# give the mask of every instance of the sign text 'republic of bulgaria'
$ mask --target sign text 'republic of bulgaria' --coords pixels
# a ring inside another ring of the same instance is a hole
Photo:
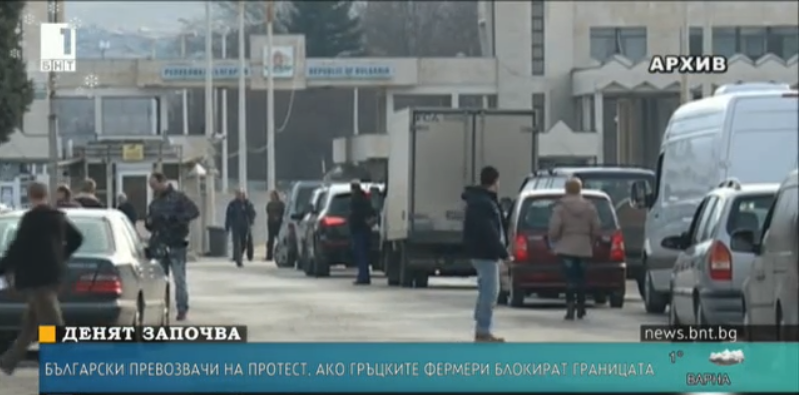
[[[40,63],[40,71],[45,72],[76,72],[76,44],[77,38],[76,29],[68,23],[43,23],[40,27],[40,48],[41,52]]]
[[[347,79],[370,80],[382,80],[391,79],[394,75],[394,70],[391,65],[349,64],[342,65],[332,64],[318,64],[310,63],[306,69],[306,78],[311,79]]]

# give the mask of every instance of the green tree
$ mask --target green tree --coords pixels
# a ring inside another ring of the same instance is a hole
[[[23,117],[33,100],[33,85],[27,76],[26,63],[22,56],[22,50],[21,46],[22,38],[21,20],[25,6],[25,1],[8,0],[0,3],[0,142],[6,142],[9,138],[21,125]]]
[[[363,35],[360,18],[352,12],[352,1],[300,1],[291,1],[291,7],[283,18],[283,24],[287,33],[305,35],[306,43],[306,56],[313,57],[357,56],[363,53]]]

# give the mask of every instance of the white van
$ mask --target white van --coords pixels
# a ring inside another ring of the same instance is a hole
[[[718,89],[713,96],[684,104],[673,113],[663,137],[656,169],[655,190],[648,190],[638,183],[631,188],[632,202],[648,209],[645,225],[643,254],[644,274],[639,280],[642,287],[646,310],[650,313],[663,313],[669,302],[669,287],[677,252],[660,246],[663,238],[685,232],[689,226],[698,204],[707,193],[725,180],[734,179],[742,184],[759,183],[779,183],[798,163],[798,92],[790,89],[787,84],[729,84]],[[708,215],[718,215],[720,210],[712,210]],[[715,227],[713,219],[706,222]]]

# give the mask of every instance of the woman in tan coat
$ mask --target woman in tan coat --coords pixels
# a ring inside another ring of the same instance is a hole
[[[575,177],[566,182],[565,189],[566,194],[554,207],[549,223],[548,238],[555,254],[559,256],[563,264],[567,288],[566,292],[567,310],[565,319],[573,320],[577,311],[578,319],[582,319],[586,314],[585,273],[584,261],[592,257],[594,244],[600,236],[600,222],[596,208],[593,203],[585,199],[581,195],[582,185],[580,180]]]

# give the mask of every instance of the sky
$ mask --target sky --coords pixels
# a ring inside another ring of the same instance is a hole
[[[204,12],[204,3],[193,1],[114,1],[110,2],[100,1],[83,2],[70,0],[65,3],[65,15],[67,20],[78,17],[84,25],[95,25],[112,30],[134,30],[140,27],[144,27],[155,30],[164,31],[177,30],[179,18],[191,19],[202,17]]]

